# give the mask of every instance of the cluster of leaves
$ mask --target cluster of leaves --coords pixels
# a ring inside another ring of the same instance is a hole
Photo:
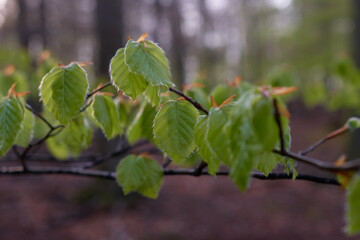
[[[97,127],[101,129],[107,139],[125,135],[131,144],[142,138],[147,139],[163,152],[164,158],[168,158],[178,165],[184,164],[188,159],[202,159],[207,165],[209,173],[215,176],[221,167],[230,168],[230,177],[240,190],[245,191],[249,185],[251,174],[255,168],[267,175],[280,163],[284,164],[289,174],[290,170],[296,179],[296,173],[294,161],[275,153],[273,149],[290,148],[289,113],[279,96],[295,91],[294,87],[269,86],[257,87],[238,78],[233,81],[218,86],[209,92],[199,82],[184,86],[184,94],[179,94],[173,88],[168,62],[161,48],[154,43],[145,39],[146,33],[136,41],[130,39],[125,46],[117,51],[110,64],[110,72],[111,84],[125,95],[114,96],[110,93],[100,91],[105,87],[101,86],[89,93],[89,81],[83,64],[74,62],[66,66],[60,65],[54,67],[43,77],[39,88],[41,99],[45,107],[43,116],[51,126],[61,126],[57,132],[45,138],[48,149],[57,159],[66,159],[79,156],[92,142],[93,130]],[[34,134],[34,117],[31,111],[27,111],[24,94],[15,92],[14,85],[0,100],[0,156],[4,156],[13,145],[28,147]],[[162,183],[163,168],[147,154],[132,154],[121,160],[116,170],[116,178],[125,193],[136,191],[150,198],[156,198]],[[349,222],[348,230],[351,234],[360,230],[360,220],[352,211],[360,208],[357,202],[360,186],[357,176],[349,186],[347,215]],[[11,83],[24,86],[16,79],[13,70],[5,69],[3,75],[12,76]],[[353,119],[347,124],[355,129],[358,125],[358,119]],[[279,113],[277,121],[274,117],[274,105],[277,101],[276,109]],[[283,131],[283,137],[279,137],[279,122]],[[134,108],[138,113],[132,114]],[[5,82],[0,78],[1,85]]]

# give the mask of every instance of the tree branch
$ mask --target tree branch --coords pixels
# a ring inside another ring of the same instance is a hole
[[[81,176],[115,180],[116,178],[116,174],[115,172],[100,170],[95,170],[79,168],[51,167],[31,168],[26,171],[21,167],[2,167],[0,170],[0,175],[24,175],[28,174],[37,175],[58,175],[56,174]],[[297,176],[297,180],[302,180],[319,183],[334,185],[340,185],[336,179],[321,177],[313,176],[304,174],[300,174]],[[271,173],[267,176],[261,173],[252,173],[250,177],[262,180],[273,180],[292,179],[292,174],[288,175],[284,173]],[[164,176],[184,175],[191,176],[195,176],[193,170],[189,169],[171,169],[167,170],[164,170]],[[231,173],[228,171],[220,171],[216,173],[219,176],[226,176]],[[211,176],[207,171],[203,171],[200,175],[204,175]]]

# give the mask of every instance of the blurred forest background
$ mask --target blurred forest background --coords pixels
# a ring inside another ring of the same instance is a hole
[[[109,61],[119,47],[123,47],[129,36],[136,40],[143,32],[149,32],[148,39],[157,42],[165,51],[171,65],[173,80],[179,88],[184,84],[202,80],[211,88],[241,75],[243,80],[257,83],[289,86],[296,85],[299,90],[289,104],[292,117],[293,150],[303,149],[333,129],[341,126],[348,117],[359,113],[360,95],[360,0],[146,0],[0,0],[0,70],[0,79],[8,64],[13,64],[31,84],[33,102],[37,102],[37,88],[42,76],[60,61],[63,65],[73,61],[93,62],[93,66],[87,69],[94,87],[99,81],[107,82]],[[30,233],[36,239],[236,239],[242,237],[249,239],[262,239],[269,236],[280,238],[305,239],[343,239],[343,197],[341,191],[330,186],[322,186],[305,183],[278,182],[274,183],[256,181],[248,193],[242,195],[228,179],[191,179],[184,177],[165,179],[163,189],[158,200],[154,201],[130,197],[117,202],[112,195],[116,186],[89,190],[89,180],[69,177],[53,177],[44,183],[45,177],[2,177],[0,185],[1,196],[0,239],[28,239]],[[313,155],[324,160],[333,161],[345,150],[350,157],[359,156],[359,134],[341,138]],[[47,66],[41,66],[47,54],[44,50],[50,50],[55,60],[47,62]],[[9,89],[0,84],[0,93]],[[19,221],[18,225],[10,224]]]

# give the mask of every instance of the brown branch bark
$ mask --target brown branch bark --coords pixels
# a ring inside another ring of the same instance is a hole
[[[57,174],[66,175],[73,175],[77,176],[98,178],[114,180],[116,179],[116,173],[111,171],[98,170],[84,169],[83,168],[47,167],[30,168],[26,171],[21,167],[2,167],[0,170],[0,175],[59,175]],[[320,177],[303,174],[300,174],[297,176],[297,180],[303,180],[312,182],[319,183],[334,185],[340,185],[336,179]],[[271,173],[267,176],[261,173],[253,173],[250,177],[262,180],[275,180],[292,179],[292,174],[288,175],[284,173]],[[193,170],[189,169],[170,169],[168,170],[164,170],[164,176],[173,176],[178,175],[191,176],[195,176]],[[216,173],[219,176],[226,176],[231,173],[228,171],[220,171]],[[207,171],[206,171],[202,171],[201,175],[211,176]]]

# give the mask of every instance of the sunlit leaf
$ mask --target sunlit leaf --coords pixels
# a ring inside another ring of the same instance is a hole
[[[359,175],[355,175],[347,190],[346,205],[346,218],[347,222],[346,231],[347,233],[352,235],[355,234],[360,233],[360,200],[359,202],[360,196],[360,177]]]
[[[0,157],[5,155],[14,143],[18,134],[21,129],[21,124],[24,118],[24,108],[20,100],[11,96],[10,98],[4,97],[0,99]]]
[[[121,160],[121,161],[117,167],[116,174],[117,180],[121,187],[123,188],[124,194],[128,194],[129,192],[136,191],[140,192],[141,194],[150,198],[157,198],[158,192],[162,184],[163,171],[156,161],[153,160],[146,157],[142,157],[134,155],[130,155]]]
[[[154,141],[153,132],[153,123],[156,113],[156,112],[155,108],[150,105],[149,103],[145,102],[141,107],[129,127],[127,133],[128,141],[132,144],[136,141],[141,138],[145,138],[152,142]]]
[[[111,80],[113,84],[117,89],[122,91],[129,96],[135,101],[136,97],[144,92],[148,85],[147,80],[142,76],[138,74],[131,72],[128,67],[125,63],[125,53],[124,55],[125,49],[121,47],[111,61],[110,68]]]
[[[103,131],[107,139],[112,139],[117,135],[122,133],[122,129],[120,126],[120,122],[117,109],[115,103],[111,97],[107,96],[96,95],[91,105],[90,106],[89,111],[91,115],[94,119],[98,125]]]
[[[27,146],[32,139],[34,131],[34,127],[35,121],[34,115],[30,111],[26,110],[24,113],[24,118],[21,125],[21,129],[17,136],[16,141],[15,139],[15,144],[23,147],[27,147]]]
[[[221,163],[221,159],[217,157],[210,146],[206,136],[208,124],[208,117],[206,116],[200,116],[195,126],[195,142],[198,147],[198,152],[199,154],[208,165],[208,170],[210,174],[215,175],[216,171],[218,171],[219,167]]]
[[[169,101],[161,107],[156,116],[154,122],[154,136],[156,142],[162,150],[170,156],[172,160],[179,164],[195,149],[194,134],[194,128],[199,114],[193,105],[192,105],[186,101]]]
[[[158,86],[152,86],[150,83],[145,92],[146,99],[147,98],[153,106],[158,106],[161,100],[160,93],[160,87]]]
[[[81,68],[77,63],[73,63],[67,66],[54,67],[48,74],[46,74],[42,80],[40,88],[40,93],[42,100],[48,111],[52,113],[57,120],[62,124],[68,124],[78,113],[84,101],[88,88],[88,83],[86,74],[83,68]]]
[[[125,62],[133,73],[140,74],[146,79],[154,86],[158,86],[162,85],[167,86],[174,86],[170,79],[169,65],[167,60],[162,49],[152,42],[147,40],[138,43],[132,40],[129,40],[125,48]]]

